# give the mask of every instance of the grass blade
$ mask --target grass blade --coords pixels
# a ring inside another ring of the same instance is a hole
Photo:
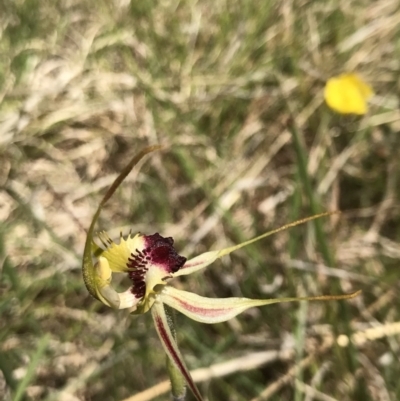
[[[39,342],[38,347],[36,351],[33,355],[24,377],[20,382],[17,387],[13,401],[19,401],[23,398],[25,391],[27,387],[33,380],[35,376],[36,369],[45,351],[49,340],[49,336],[44,336]]]

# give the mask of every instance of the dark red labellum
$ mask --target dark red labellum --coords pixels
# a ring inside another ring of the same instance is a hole
[[[152,235],[145,236],[145,242],[146,246],[145,251],[146,259],[153,263],[158,265],[163,266],[166,272],[170,273],[174,273],[180,269],[185,263],[187,259],[177,253],[173,246],[174,242],[173,238],[169,237],[165,238],[160,235],[160,234],[156,233]],[[148,256],[151,259],[147,259]]]

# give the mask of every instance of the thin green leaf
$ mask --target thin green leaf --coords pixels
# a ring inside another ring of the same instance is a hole
[[[167,356],[166,357],[167,363],[166,363],[169,376],[171,384],[171,392],[174,400],[184,400],[186,393],[186,382],[184,377],[173,361]],[[174,338],[177,344],[177,338],[175,328],[175,311],[167,305],[164,305],[164,309],[166,314],[168,326]]]
[[[36,351],[32,357],[31,361],[27,369],[27,371],[24,377],[20,382],[17,388],[14,396],[13,401],[20,401],[23,397],[26,389],[33,379],[36,373],[36,369],[47,346],[49,340],[49,336],[45,336],[39,341],[38,347]]]

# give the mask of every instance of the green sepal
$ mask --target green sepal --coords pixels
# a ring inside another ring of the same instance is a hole
[[[162,146],[157,145],[155,146],[151,146],[144,149],[132,158],[129,164],[123,169],[106,193],[99,205],[92,219],[86,238],[83,256],[82,271],[85,284],[90,294],[95,298],[101,301],[98,295],[97,287],[96,272],[92,258],[93,254],[93,247],[95,256],[100,252],[97,245],[93,246],[94,242],[93,238],[94,234],[94,228],[99,217],[101,210],[133,168],[145,155],[162,148]]]

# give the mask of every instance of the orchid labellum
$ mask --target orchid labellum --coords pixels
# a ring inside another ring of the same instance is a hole
[[[95,224],[104,205],[140,159],[147,154],[161,147],[153,146],[145,149],[133,158],[113,183],[98,207],[88,231],[83,258],[83,275],[86,286],[90,294],[109,307],[117,309],[132,308],[132,313],[141,314],[151,310],[156,329],[166,353],[176,369],[183,377],[198,401],[202,398],[179,351],[167,317],[164,305],[168,305],[196,321],[211,324],[227,321],[249,308],[283,302],[309,300],[333,300],[354,298],[359,292],[346,295],[333,295],[297,298],[259,299],[237,298],[210,299],[193,293],[179,290],[170,285],[171,279],[200,271],[218,259],[236,250],[277,232],[332,213],[325,213],[294,222],[237,245],[220,250],[207,252],[188,260],[176,252],[172,237],[163,237],[157,233],[150,235],[130,234],[125,238],[121,235],[117,244],[104,232],[100,232],[98,236],[104,248],[99,247],[93,240]],[[132,282],[131,287],[120,294],[114,289],[111,282],[113,273],[126,273]],[[98,260],[93,264],[93,256]]]

